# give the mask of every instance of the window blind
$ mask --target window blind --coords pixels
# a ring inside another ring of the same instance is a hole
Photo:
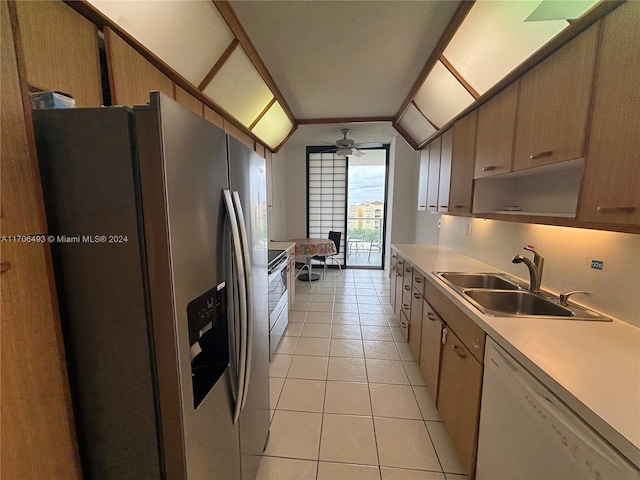
[[[337,157],[334,153],[308,153],[307,167],[308,189],[308,196],[307,229],[309,238],[328,238],[329,231],[341,231],[340,252],[336,259],[344,266],[344,260],[346,229],[347,165],[347,157]]]

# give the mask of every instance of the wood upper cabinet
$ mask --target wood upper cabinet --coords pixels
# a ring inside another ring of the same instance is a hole
[[[475,157],[475,146],[476,130],[477,110],[475,110],[456,122],[455,122],[452,128],[453,132],[453,137],[451,161],[451,173],[448,211],[458,213],[470,213],[472,205],[473,181],[473,176]]]
[[[458,454],[459,460],[465,468],[468,475],[473,478],[475,471],[477,449],[483,368],[481,363],[477,361],[451,329],[444,327],[448,329],[442,347],[437,403],[437,408]]]
[[[478,109],[474,179],[510,172],[512,165],[512,154],[514,137],[518,82],[514,82]]]
[[[125,41],[109,28],[104,28],[108,67],[110,72],[112,104],[117,105],[143,105],[149,102],[149,92],[155,90],[159,91],[174,99],[174,87],[173,82]]]
[[[427,148],[429,149],[429,155],[427,187],[427,199],[426,197],[427,211],[433,212],[438,210],[439,185],[440,181],[440,168],[441,156],[442,138],[440,137],[431,142]]]
[[[441,142],[440,166],[439,177],[437,211],[440,212],[448,212],[449,210],[450,187],[452,163],[452,161],[453,128],[449,128],[440,138]]]
[[[2,66],[0,70],[2,91],[0,98],[0,235],[4,236],[45,233],[47,229],[44,211],[30,116],[25,115],[25,107],[23,101],[23,90],[21,86],[13,38],[8,3],[3,1],[1,5],[0,27],[1,43],[0,61]]]
[[[42,90],[60,90],[73,96],[78,107],[97,106],[102,104],[102,94],[98,39],[96,26],[63,2],[12,2],[16,10],[27,84]]]
[[[200,101],[185,90],[177,85],[175,87],[175,98],[176,102],[187,108],[195,113],[200,116],[204,116],[204,111],[203,109],[204,105]]]
[[[640,124],[640,95],[638,89],[640,74],[640,2],[627,1],[602,20],[603,28],[595,76],[595,87],[591,125],[586,157],[586,168],[577,218],[582,221],[640,225],[640,136],[637,129]]]
[[[429,157],[429,146],[427,146],[420,151],[420,161],[418,183],[419,181],[418,190],[418,194],[417,211],[425,211],[427,206],[427,193],[428,179]]]
[[[514,171],[582,157],[584,153],[584,146],[595,59],[598,24],[595,24],[524,75],[521,79],[517,113],[513,168]]]

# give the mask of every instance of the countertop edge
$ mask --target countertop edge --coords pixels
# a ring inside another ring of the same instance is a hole
[[[485,272],[503,272],[499,269],[478,260],[442,246],[434,245],[392,244],[391,249],[396,251],[406,259],[441,292],[477,324],[495,341],[511,355],[537,379],[548,388],[583,419],[588,424],[637,467],[640,468],[640,449],[632,442],[592,410],[588,405],[584,403],[571,391],[554,379],[552,375],[547,372],[505,338],[487,323],[483,317],[494,318],[483,314],[461,298],[460,294],[447,285],[430,270],[426,271],[419,265],[419,261],[411,258],[415,252],[407,252],[407,249],[414,250],[421,247],[461,258],[467,259],[482,266]]]

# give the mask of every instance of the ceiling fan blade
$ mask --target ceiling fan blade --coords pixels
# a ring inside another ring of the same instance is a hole
[[[335,143],[331,142],[321,141],[317,141],[317,143],[322,144],[330,145],[335,146]]]
[[[369,142],[365,143],[358,143],[353,145],[354,148],[379,148],[383,146],[381,143],[377,142]]]
[[[361,151],[356,148],[352,148],[352,155],[354,155],[358,157],[365,155],[365,152]]]

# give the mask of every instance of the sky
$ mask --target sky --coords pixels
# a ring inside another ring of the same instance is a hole
[[[383,201],[384,197],[385,169],[384,165],[377,166],[371,165],[364,166],[350,165],[348,172],[348,179],[349,183],[348,188],[348,203],[351,205],[366,201],[378,200]]]

